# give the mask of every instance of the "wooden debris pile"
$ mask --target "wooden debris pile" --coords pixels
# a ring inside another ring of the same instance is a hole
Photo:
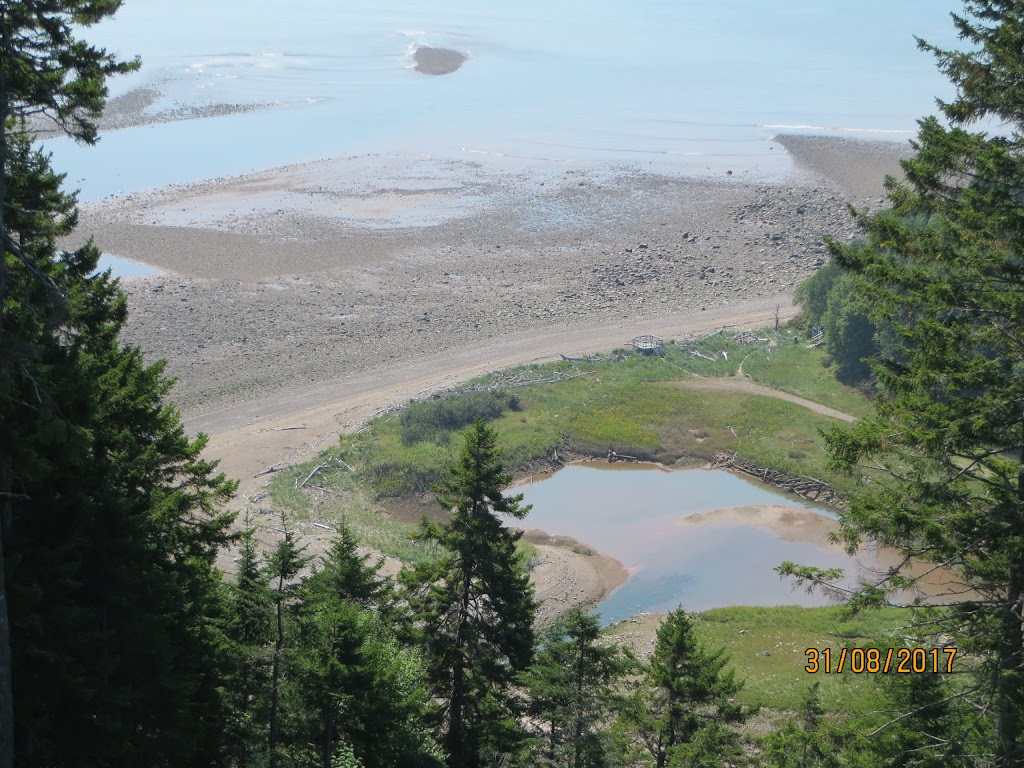
[[[738,458],[736,454],[721,451],[716,453],[713,462],[713,468],[727,469],[740,472],[772,486],[794,493],[806,499],[828,504],[841,509],[845,507],[842,497],[824,481],[805,476],[794,476],[778,471],[762,467]]]

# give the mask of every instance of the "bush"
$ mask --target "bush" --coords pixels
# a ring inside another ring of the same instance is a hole
[[[801,314],[794,325],[801,327],[803,331],[809,335],[814,327],[820,326],[828,308],[829,295],[833,287],[843,274],[838,265],[830,261],[813,275],[799,284],[794,291],[794,301],[801,309]]]
[[[413,402],[399,417],[401,442],[407,446],[422,442],[447,443],[453,433],[471,424],[478,418],[490,421],[500,417],[508,410],[519,410],[519,403],[516,397],[498,392],[462,392],[439,396],[426,400]]]

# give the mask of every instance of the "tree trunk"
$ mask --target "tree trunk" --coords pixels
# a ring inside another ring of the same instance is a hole
[[[333,717],[329,716],[326,725],[325,749],[323,757],[323,768],[332,768],[332,763],[334,736],[334,726]]]
[[[997,721],[997,760],[999,765],[1012,766],[1024,765],[1024,747],[1020,725],[1021,687],[1024,683],[1024,571],[1019,560],[1015,558],[1010,561],[1005,609],[1011,614],[1007,618],[1007,646],[999,664],[1000,675],[997,687],[998,712]],[[1024,464],[1018,469],[1018,513],[1024,510]],[[1024,538],[1024,531],[1017,531],[1017,540]]]
[[[279,692],[281,665],[281,660],[283,649],[283,620],[282,616],[283,608],[283,574],[279,579],[276,611],[277,631],[272,666],[271,706],[270,715],[268,744],[269,756],[269,768],[277,768],[278,761],[277,746],[279,735]]]
[[[577,644],[577,655],[575,689],[575,710],[573,720],[573,729],[574,751],[573,768],[578,768],[582,758],[583,737],[584,721],[583,723],[584,714],[582,705],[583,701],[584,675],[584,656],[583,639],[578,639]]]
[[[4,494],[11,492],[12,482],[9,464],[4,457],[0,457],[0,768],[14,768],[14,733],[12,661],[10,620],[6,595],[6,581],[4,548],[9,540],[12,514],[12,499]],[[0,377],[7,375],[4,365],[5,354],[6,320],[2,309],[6,302],[8,273],[6,250],[6,180],[7,120],[10,104],[4,68],[0,65]],[[6,15],[0,6],[0,52],[9,51],[9,32]]]
[[[466,688],[466,672],[463,648],[459,647],[457,651],[457,660],[452,669],[452,692],[449,704],[449,719],[446,743],[449,753],[449,768],[472,768],[476,761],[471,759],[466,743],[466,736],[464,732],[464,711]],[[468,620],[469,610],[471,578],[467,573],[463,581],[460,599],[460,612],[455,643],[461,643],[462,626]]]
[[[14,731],[12,666],[9,617],[6,595],[6,582],[4,548],[8,533],[6,524],[0,520],[0,768],[14,768]],[[9,517],[11,503],[9,498],[3,501],[3,516],[5,520]],[[0,468],[0,484],[4,483],[7,474],[6,467]]]

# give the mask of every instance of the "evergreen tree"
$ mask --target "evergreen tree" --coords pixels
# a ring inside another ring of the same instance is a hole
[[[292,658],[292,700],[297,711],[290,736],[292,743],[313,745],[321,766],[327,767],[339,744],[345,744],[366,768],[434,764],[425,723],[427,697],[423,667],[417,655],[400,647],[385,621],[393,614],[391,580],[380,575],[383,558],[371,563],[372,557],[358,552],[358,545],[350,527],[343,522],[334,541],[318,567],[302,580],[296,614],[297,629]]]
[[[226,540],[231,516],[216,512],[235,487],[199,456],[206,442],[186,438],[176,410],[162,403],[171,383],[162,376],[163,365],[145,366],[138,351],[120,346],[119,333],[125,319],[125,299],[109,276],[93,274],[99,254],[93,245],[58,257],[53,242],[74,224],[74,198],[59,191],[63,177],[52,173],[47,157],[33,150],[24,134],[9,139],[5,169],[8,208],[7,231],[28,263],[8,258],[0,382],[0,461],[4,570],[10,631],[13,707],[4,710],[14,721],[4,727],[5,759],[17,744],[17,765],[111,765],[131,756],[134,765],[188,764],[218,754],[220,641],[215,623],[220,576],[213,566],[217,550]]]
[[[867,474],[870,484],[853,497],[842,526],[850,547],[867,538],[898,548],[907,556],[952,568],[959,578],[945,598],[953,603],[924,618],[959,644],[961,671],[972,657],[979,659],[973,684],[956,692],[979,712],[990,713],[996,732],[994,751],[999,765],[1024,765],[1024,511],[1024,339],[1020,333],[1024,307],[1024,95],[1020,84],[1024,75],[1024,3],[1019,0],[972,0],[953,22],[969,50],[946,51],[919,40],[956,87],[956,99],[939,105],[946,122],[932,116],[921,121],[913,158],[904,162],[905,183],[887,182],[892,210],[859,217],[868,239],[863,245],[832,246],[837,264],[861,278],[860,296],[872,319],[893,324],[893,347],[873,369],[887,397],[879,402],[877,415],[849,430],[836,428],[827,441],[835,467]],[[914,585],[915,576],[900,566],[878,584],[862,585],[851,598],[856,607],[879,604]],[[828,574],[788,565],[783,569],[813,582],[826,581]],[[971,124],[987,120],[999,125],[1000,136],[972,129]],[[937,754],[951,746],[950,740],[938,740],[932,745]]]
[[[23,120],[27,115],[47,115],[72,136],[87,141],[95,141],[94,118],[99,114],[106,96],[105,78],[138,67],[137,62],[122,62],[74,37],[77,31],[112,15],[121,4],[115,0],[13,1],[0,2],[0,409],[0,421],[15,420],[14,410],[42,399],[41,374],[32,364],[41,358],[38,331],[52,334],[66,311],[68,281],[84,276],[79,269],[63,275],[57,274],[53,251],[28,238],[27,219],[34,219],[35,235],[43,228],[57,229],[69,221],[59,188],[11,170],[24,169],[27,149]],[[7,580],[9,548],[6,542],[27,502],[25,462],[17,462],[18,442],[0,441],[0,768],[12,768],[15,744],[12,617]],[[33,196],[45,190],[51,206],[32,208]],[[35,410],[46,421],[59,424],[58,410]],[[25,385],[37,399],[22,399]],[[52,175],[47,165],[42,174]]]
[[[596,768],[607,764],[604,744],[599,730],[606,725],[617,704],[618,686],[635,661],[622,647],[601,644],[598,618],[575,608],[545,630],[533,667],[522,677],[529,703],[527,710],[531,720],[543,725],[544,732],[538,745],[537,758],[545,765],[573,768]]]
[[[840,768],[845,765],[859,765],[862,761],[858,759],[864,751],[862,741],[855,733],[859,726],[828,722],[820,698],[820,682],[815,682],[810,688],[797,717],[785,720],[766,740],[764,752],[764,762],[773,768]]]
[[[965,706],[957,694],[958,682],[952,676],[930,673],[919,675],[885,675],[879,680],[886,709],[887,721],[868,733],[867,746],[878,761],[894,768],[967,768],[991,762],[990,758],[994,735],[989,720],[976,710]]]
[[[226,726],[227,748],[238,768],[246,768],[257,754],[261,754],[260,746],[267,744],[269,715],[267,704],[270,698],[269,647],[273,634],[273,622],[268,574],[261,566],[259,555],[247,515],[245,522],[246,529],[241,536],[241,545],[235,581],[227,590],[226,633],[230,644],[228,676],[225,685],[228,719]]]
[[[339,525],[337,533],[326,556],[322,558],[320,564],[303,582],[305,602],[317,599],[351,602],[363,607],[385,608],[389,604],[393,585],[391,579],[379,575],[385,559],[381,557],[371,564],[373,557],[368,554],[359,554],[357,540],[350,526],[343,520]]]
[[[283,537],[278,543],[267,563],[267,573],[273,583],[271,595],[274,619],[273,634],[273,649],[271,659],[271,679],[268,736],[269,767],[274,768],[280,764],[282,754],[280,749],[282,716],[281,706],[283,682],[286,671],[286,610],[295,604],[298,594],[298,577],[310,559],[304,555],[305,547],[300,547],[294,531],[282,515]]]
[[[297,747],[310,744],[322,768],[330,768],[330,762],[340,745],[347,745],[365,768],[388,768],[438,765],[425,719],[428,698],[424,670],[416,653],[402,649],[375,612],[333,595],[319,595],[303,601],[298,610],[296,636],[290,653],[289,700],[292,704],[288,741]]]
[[[422,641],[429,679],[435,696],[443,702],[440,712],[440,729],[450,768],[474,768],[483,764],[488,755],[509,753],[524,738],[512,689],[515,676],[528,666],[532,658],[535,603],[527,575],[519,564],[515,545],[522,533],[509,532],[497,515],[502,514],[521,520],[530,509],[521,505],[522,495],[505,496],[501,489],[512,480],[501,465],[494,432],[480,419],[467,432],[463,449],[437,493],[441,506],[452,514],[449,524],[429,524],[424,517],[419,538],[439,544],[448,554],[440,561],[403,574]]]
[[[724,725],[742,721],[747,713],[732,699],[742,686],[736,679],[723,650],[711,651],[696,637],[692,623],[683,609],[679,608],[667,615],[657,632],[655,647],[640,688],[624,705],[621,720],[624,727],[641,749],[646,763],[661,768],[672,765],[720,764],[723,757],[734,753],[735,736]]]

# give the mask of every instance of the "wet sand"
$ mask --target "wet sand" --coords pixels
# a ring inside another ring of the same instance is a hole
[[[153,192],[84,206],[78,239],[94,234],[104,251],[166,270],[168,277],[125,282],[132,311],[125,337],[153,358],[165,358],[179,383],[173,394],[187,416],[265,397],[303,382],[309,385],[474,346],[486,347],[509,337],[604,325],[624,327],[619,345],[641,326],[670,326],[700,313],[756,304],[788,303],[787,295],[829,257],[823,237],[850,238],[856,231],[845,207],[850,195],[825,179],[802,176],[784,184],[749,184],[737,179],[675,179],[632,170],[570,171],[403,158],[345,158]],[[870,176],[874,154],[856,167]],[[844,156],[861,151],[856,146],[840,144]]]
[[[861,141],[829,137],[789,135],[777,137],[777,141],[795,158],[798,167],[812,175],[825,178],[846,192],[853,202],[859,206],[870,202],[870,207],[877,207],[885,196],[884,181],[887,176],[892,176],[898,180],[904,178],[899,162],[913,154],[908,141]]]

